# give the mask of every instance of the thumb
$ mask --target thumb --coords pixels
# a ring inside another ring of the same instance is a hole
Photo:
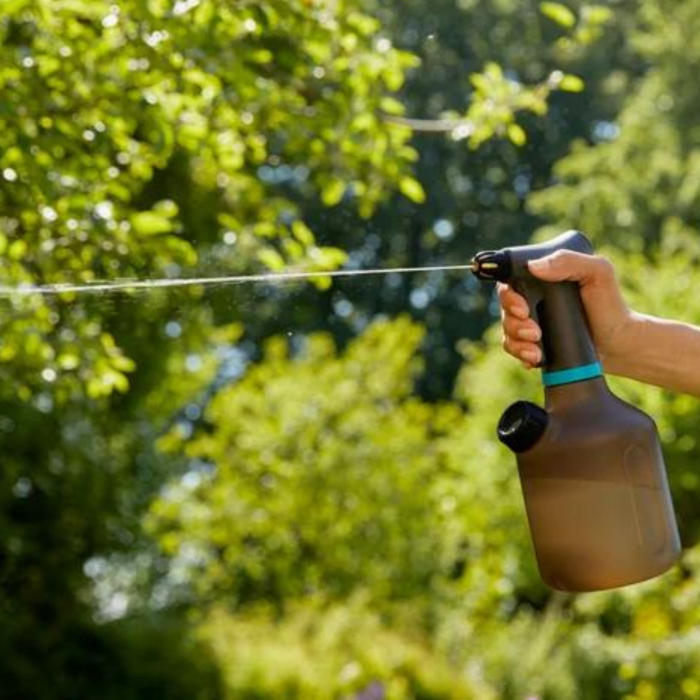
[[[605,259],[595,255],[590,255],[568,250],[559,250],[552,254],[541,258],[529,261],[528,266],[529,271],[536,277],[545,281],[555,282],[560,281],[573,281],[585,284],[602,280],[608,277],[612,272],[612,265]]]

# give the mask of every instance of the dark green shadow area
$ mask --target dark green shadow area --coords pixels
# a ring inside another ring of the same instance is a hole
[[[90,623],[74,624],[63,631],[58,644],[50,645],[37,627],[17,628],[11,624],[2,624],[3,631],[0,636],[0,697],[4,700],[52,700],[56,698],[118,700],[144,700],[154,698],[162,700],[217,700],[224,696],[220,675],[211,653],[205,644],[193,638],[190,625],[185,619],[169,614],[96,625]]]

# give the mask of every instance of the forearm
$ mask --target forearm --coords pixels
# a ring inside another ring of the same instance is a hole
[[[620,352],[616,357],[604,358],[603,362],[606,372],[662,387],[670,390],[694,395],[700,397],[700,327],[680,322],[633,312],[628,336]]]

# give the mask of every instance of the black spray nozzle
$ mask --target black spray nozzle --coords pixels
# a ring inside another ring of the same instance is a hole
[[[504,250],[497,251],[483,251],[478,253],[471,261],[471,270],[474,275],[482,280],[505,281],[510,277],[512,270],[510,255]]]
[[[582,232],[573,230],[546,241],[527,245],[507,247],[500,250],[490,250],[477,253],[471,261],[471,269],[474,275],[483,280],[510,282],[512,279],[533,280],[527,265],[529,261],[550,255],[559,250],[566,249],[583,253],[591,254],[593,250],[590,242]]]
[[[592,245],[583,233],[571,230],[545,242],[480,252],[472,259],[471,268],[474,275],[481,280],[504,282],[526,299],[530,316],[541,328],[542,336],[539,342],[541,353],[540,367],[548,373],[597,364],[598,358],[586,318],[577,283],[572,281],[546,282],[530,273],[528,263],[564,249],[586,254],[593,253]]]

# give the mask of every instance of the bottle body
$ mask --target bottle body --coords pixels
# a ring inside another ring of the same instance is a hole
[[[590,241],[580,231],[568,231],[546,242],[476,254],[472,269],[477,278],[504,281],[527,299],[531,317],[541,326],[542,379],[545,390],[545,409],[523,400],[512,404],[502,415],[497,430],[499,439],[515,452],[533,545],[542,578],[553,588],[568,591],[592,591],[618,587],[648,579],[666,571],[680,556],[681,547],[656,426],[651,417],[612,394],[605,381],[577,284],[569,281],[544,282],[530,273],[528,262],[564,250],[590,255],[593,251]]]
[[[541,576],[553,588],[568,591],[590,591],[617,587],[645,580],[664,572],[679,558],[681,547],[655,422],[646,414],[615,396],[608,388],[603,376],[591,380],[546,388],[545,399],[549,420],[545,431],[533,447],[516,455],[532,539]]]

